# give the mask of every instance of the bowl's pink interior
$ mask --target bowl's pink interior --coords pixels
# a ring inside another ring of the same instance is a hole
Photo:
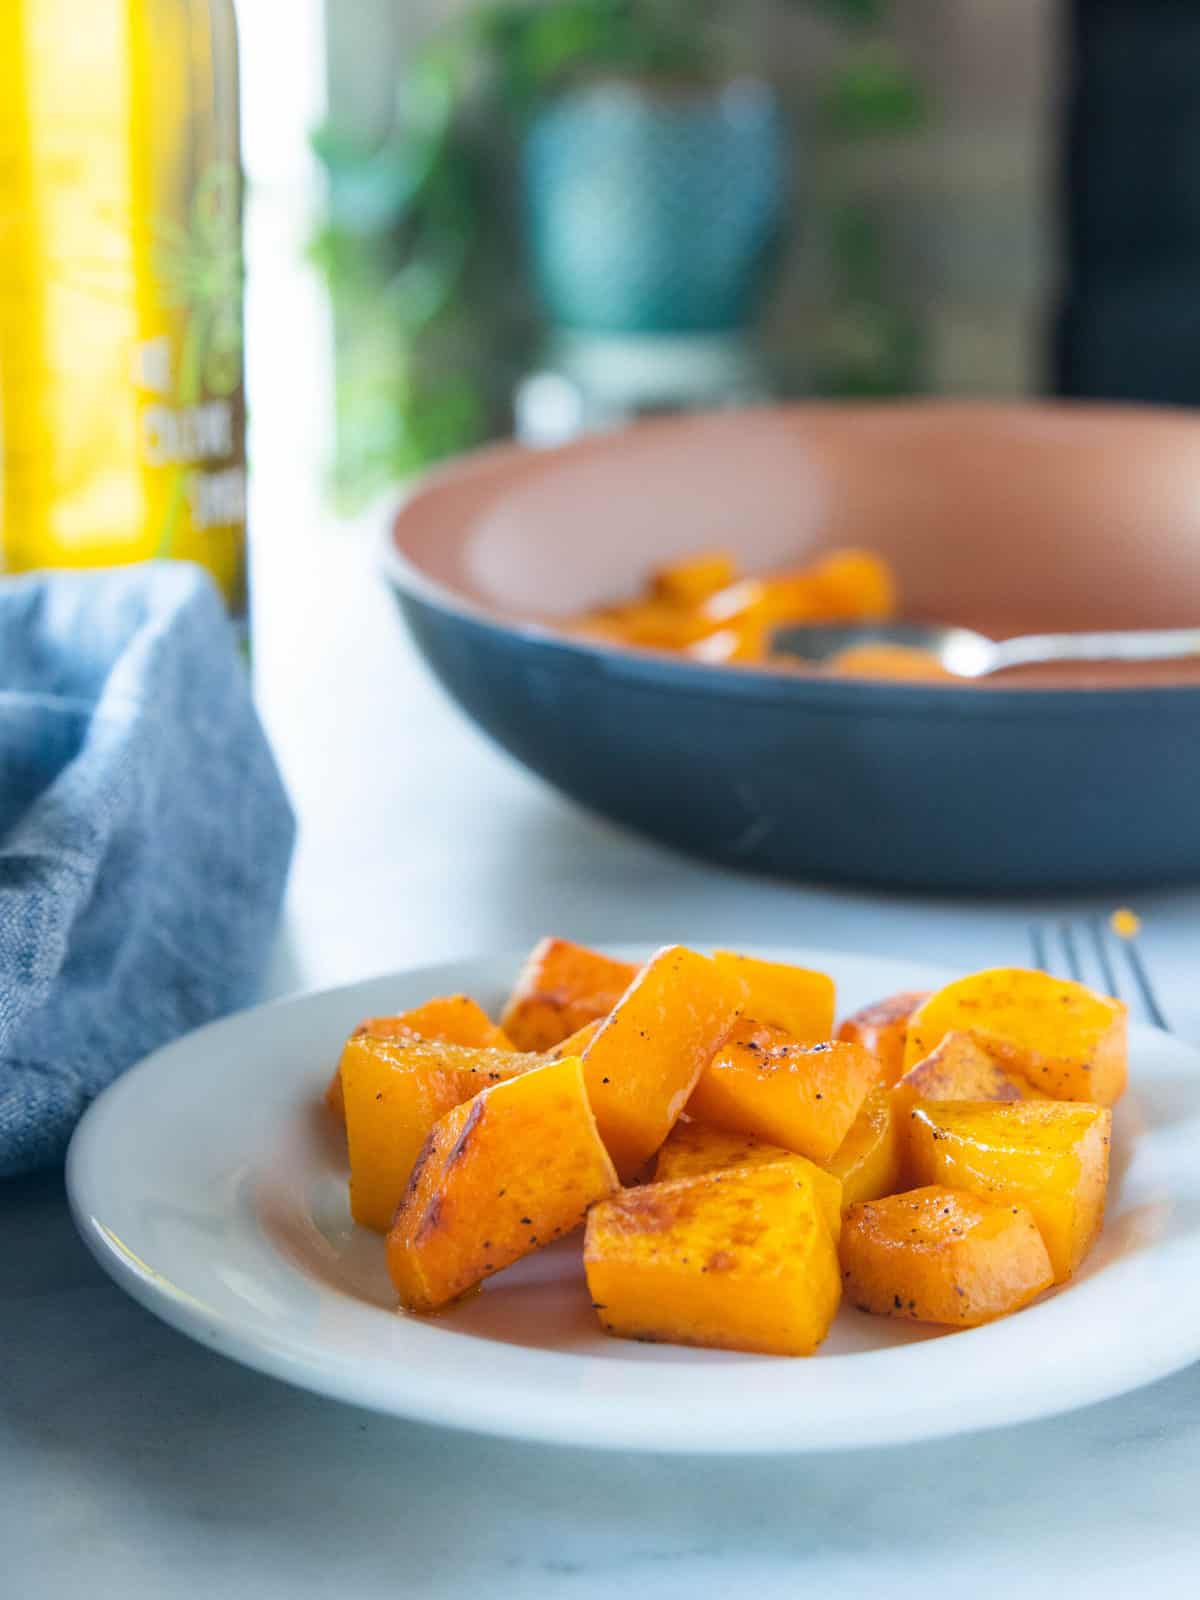
[[[919,404],[875,406],[803,406],[657,422],[546,453],[503,447],[466,460],[432,478],[399,512],[394,530],[398,548],[419,570],[468,601],[509,618],[544,619],[635,594],[649,569],[669,558],[716,546],[733,548],[748,572],[802,562],[824,546],[860,544],[883,553],[898,573],[906,615],[954,621],[990,632],[1200,624],[1200,421],[1187,413],[1098,406]]]

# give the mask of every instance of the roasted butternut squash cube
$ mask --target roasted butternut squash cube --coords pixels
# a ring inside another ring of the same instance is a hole
[[[376,1037],[400,1039],[414,1037],[472,1047],[512,1051],[513,1046],[505,1034],[471,997],[462,994],[435,998],[402,1014],[367,1019],[355,1031],[355,1036],[368,1033]],[[346,1121],[340,1062],[326,1089],[326,1104],[339,1120]]]
[[[747,615],[713,629],[685,647],[683,653],[690,658],[710,664],[754,664],[764,661],[767,657],[770,632],[768,625],[754,615]]]
[[[1053,1283],[1053,1273],[1047,1249],[1031,1212],[1024,1206],[992,1201],[971,1193],[940,1186],[929,1186],[852,1206],[846,1214],[840,1250],[845,1297],[861,1311],[958,1327],[976,1326],[1021,1309]]]
[[[770,627],[790,623],[826,621],[883,620],[896,613],[896,586],[891,568],[875,553],[856,549],[832,550],[809,565],[758,577],[743,578],[712,592],[698,605],[701,614],[717,625],[754,618]]]
[[[946,1034],[931,1053],[906,1071],[891,1089],[895,1103],[908,1109],[917,1100],[985,1100],[1010,1101],[1034,1097],[1034,1092],[1028,1084],[1003,1070],[974,1034],[967,1031],[953,1031]]]
[[[579,1058],[563,1058],[486,1089],[438,1120],[420,1154],[387,1239],[387,1267],[404,1308],[428,1312],[448,1303],[490,1275],[582,1224],[589,1207],[619,1187],[617,1177],[599,1135],[588,1101]]]
[[[745,1016],[783,1030],[800,1040],[829,1040],[833,1034],[835,991],[834,981],[824,973],[788,964],[765,961],[722,950],[714,953],[713,962],[742,984]]]
[[[928,998],[928,992],[904,991],[868,1004],[844,1019],[837,1030],[838,1040],[859,1044],[874,1053],[882,1063],[884,1084],[894,1083],[904,1070],[905,1043],[909,1016]]]
[[[786,1149],[749,1136],[728,1132],[693,1121],[680,1119],[658,1152],[654,1176],[656,1182],[701,1175],[712,1172],[784,1164],[788,1165],[796,1177],[812,1183],[819,1207],[835,1240],[840,1232],[843,1204],[842,1185],[838,1178],[806,1158]]]
[[[1106,1108],[1045,1100],[1007,1102],[918,1102],[911,1111],[909,1147],[912,1172],[919,1183],[944,1185],[968,1191],[990,1201],[1029,1208],[1046,1243],[1057,1283],[1069,1278],[1086,1255],[1102,1226],[1108,1178],[1112,1113]]]
[[[770,600],[770,579],[745,576],[710,594],[698,607],[698,611],[711,628],[722,628],[749,623],[764,632],[776,620]]]
[[[834,550],[809,570],[808,577],[816,592],[816,608],[821,616],[830,621],[885,620],[895,615],[897,604],[895,576],[887,563],[875,552],[859,549]]]
[[[512,1051],[514,1045],[500,1026],[492,1021],[480,1005],[469,996],[458,994],[434,998],[402,1014],[366,1019],[356,1031],[382,1038],[405,1038],[415,1036],[422,1039],[474,1048]]]
[[[345,1099],[350,1170],[351,1215],[360,1224],[386,1233],[422,1146],[439,1117],[492,1084],[505,1081],[541,1064],[540,1056],[443,1044],[411,1037],[387,1038],[364,1032],[351,1037],[342,1055],[342,1079]]]
[[[582,1054],[588,1093],[602,1137],[624,1182],[634,1178],[659,1148],[682,1111],[708,1061],[729,1034],[741,1011],[742,987],[707,958],[677,945],[659,951],[635,979]]]
[[[981,972],[952,983],[929,997],[910,1019],[904,1060],[908,1068],[932,1052],[947,1032],[966,1029],[972,1032],[1002,1067],[1021,1076],[1051,1098],[1111,1106],[1120,1097],[1127,1079],[1127,1009],[1121,1002],[1099,994],[1081,984],[1033,970],[1002,968]]]
[[[799,1181],[786,1163],[698,1175],[628,1190],[591,1208],[583,1249],[589,1289],[603,1328],[620,1337],[786,1355],[810,1355],[824,1339],[840,1301],[837,1251],[811,1184]]]
[[[600,1028],[602,1019],[597,1019],[585,1024],[561,1042],[543,1053],[547,1061],[560,1060],[567,1056],[581,1056]]]
[[[828,676],[889,681],[940,682],[962,682],[957,674],[950,672],[932,652],[902,645],[878,642],[849,646],[824,660],[820,670]]]
[[[652,649],[681,650],[712,632],[712,624],[698,611],[651,599],[610,607],[586,617],[576,630],[631,646]]]
[[[716,1128],[690,1118],[680,1118],[658,1151],[654,1169],[654,1181],[658,1182],[699,1175],[732,1167],[766,1165],[795,1157],[794,1152],[751,1136]]]
[[[704,1070],[688,1104],[689,1115],[699,1121],[771,1141],[824,1164],[834,1155],[852,1126],[870,1089],[879,1082],[879,1061],[860,1046],[839,1042],[800,1042],[782,1030],[746,1020],[738,1025]]]
[[[1034,1097],[1034,1091],[1022,1080],[1004,1071],[969,1032],[956,1031],[947,1034],[931,1054],[904,1073],[891,1090],[897,1121],[902,1133],[906,1160],[911,1109],[919,1100],[942,1101],[1011,1101]]]
[[[895,1114],[890,1094],[881,1083],[869,1091],[853,1124],[826,1165],[826,1170],[841,1182],[843,1210],[851,1205],[894,1193],[902,1184],[902,1127]]]
[[[503,1012],[501,1025],[518,1050],[536,1052],[549,1050],[589,1022],[608,1015],[638,972],[635,964],[620,961],[562,939],[545,938],[536,945],[527,960]]]
[[[777,573],[763,580],[763,608],[772,627],[822,620],[825,606],[819,583],[815,579],[815,569],[801,569]]]
[[[649,589],[652,599],[671,606],[689,608],[697,606],[713,594],[736,581],[737,565],[733,555],[725,550],[700,553],[659,567],[651,574]]]

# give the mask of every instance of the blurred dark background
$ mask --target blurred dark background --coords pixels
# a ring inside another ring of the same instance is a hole
[[[1194,405],[1200,398],[1200,15],[1200,7],[1172,0],[1073,0],[1067,19],[1068,53],[1060,195],[1063,236],[1063,303],[1050,386],[1062,394]]]

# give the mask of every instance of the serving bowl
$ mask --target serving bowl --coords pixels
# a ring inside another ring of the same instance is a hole
[[[707,547],[731,547],[749,572],[798,563],[831,546],[869,546],[895,567],[906,616],[964,624],[999,637],[1025,631],[1195,625],[1200,619],[1200,422],[1187,413],[1089,405],[905,405],[797,406],[659,421],[544,452],[503,445],[462,459],[428,478],[399,508],[385,539],[384,568],[419,649],[452,698],[502,747],[574,800],[667,844],[735,866],[792,876],[942,890],[1015,891],[1175,881],[1200,877],[1200,663],[1031,669],[968,685],[862,681],[699,662],[559,633],[556,618],[634,593],[650,567]]]

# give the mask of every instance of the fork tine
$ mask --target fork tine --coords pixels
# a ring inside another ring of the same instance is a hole
[[[1136,938],[1136,920],[1130,917],[1130,928],[1124,929],[1114,915],[1107,923],[1097,914],[1086,920],[1086,932],[1107,993],[1115,998],[1121,998],[1121,984],[1118,977],[1119,962],[1113,957],[1112,942],[1114,938],[1123,952],[1133,988],[1146,1016],[1154,1026],[1164,1031],[1171,1030],[1153,987]],[[1076,982],[1086,982],[1079,940],[1085,925],[1062,920],[1050,927],[1037,923],[1030,923],[1028,933],[1034,966],[1052,975],[1054,970],[1050,957],[1052,942],[1060,947],[1067,975]]]
[[[1098,914],[1089,919],[1088,925],[1096,955],[1105,986],[1105,992],[1112,997],[1119,997],[1118,983],[1110,952],[1108,940],[1103,920]]]
[[[1118,941],[1123,949],[1143,1005],[1152,1024],[1163,1031],[1169,1031],[1169,1026],[1155,994],[1134,938],[1122,936]]]
[[[1064,921],[1059,923],[1059,935],[1063,949],[1069,977],[1074,981],[1083,982],[1083,972],[1078,947],[1071,923]]]

